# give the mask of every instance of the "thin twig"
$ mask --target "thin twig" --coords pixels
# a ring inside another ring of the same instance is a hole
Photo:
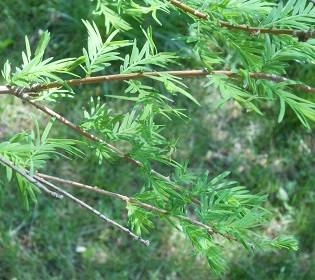
[[[74,79],[65,81],[69,86],[94,83],[107,82],[118,80],[125,80],[142,79],[147,78],[150,76],[159,76],[163,74],[167,74],[178,77],[199,77],[206,76],[210,74],[223,74],[233,78],[243,78],[240,74],[235,73],[231,71],[221,70],[217,70],[209,72],[205,69],[201,70],[191,70],[173,71],[151,72],[136,73],[107,75],[103,76],[89,77],[78,79]],[[255,73],[250,71],[249,76],[254,79],[261,79],[273,81],[278,82],[290,82],[289,86],[309,92],[315,93],[315,88],[293,80],[277,75],[273,74],[269,74],[262,72]],[[64,86],[59,82],[53,82],[46,84],[37,84],[33,87],[23,89],[24,93],[34,93],[42,91],[46,89],[54,88]],[[0,94],[15,94],[18,88],[13,86],[0,86]]]
[[[9,167],[13,170],[18,173],[30,182],[49,195],[54,198],[62,200],[63,196],[51,191],[51,190],[48,189],[43,185],[35,179],[27,174],[22,170],[17,167],[12,163],[1,156],[0,157],[0,161],[4,164]]]
[[[112,220],[107,217],[97,210],[92,207],[81,200],[75,197],[64,190],[61,189],[37,175],[34,175],[34,179],[35,178],[39,181],[60,193],[69,198],[76,203],[90,211],[96,215],[100,218],[104,220],[108,223],[118,228],[125,233],[136,240],[142,243],[146,246],[149,246],[149,240],[145,240],[131,232],[128,228],[126,228]]]
[[[48,175],[40,173],[35,174],[41,178],[42,178],[55,181],[60,183],[67,184],[77,187],[83,188],[92,191],[104,194],[105,195],[117,198],[129,203],[133,203],[154,211],[161,213],[165,215],[170,215],[170,213],[164,209],[158,208],[152,205],[130,198],[130,197],[115,193],[104,190],[97,187],[94,187],[80,183],[68,180],[63,179],[58,177]],[[181,215],[176,215],[176,217],[180,220],[184,220],[188,221],[193,224],[206,229],[210,235],[215,233],[220,235],[230,240],[233,240],[239,242],[236,238],[233,237],[226,234],[224,234],[217,230],[203,223],[189,217]]]
[[[114,197],[124,201],[128,203],[134,203],[144,207],[166,215],[168,214],[168,211],[161,209],[149,204],[141,202],[142,201],[135,200],[127,196],[112,192],[99,188],[95,186],[91,186],[77,182],[72,181],[49,175],[40,173],[36,173],[36,175],[44,179],[52,180],[63,184],[66,184],[85,189],[91,191],[103,194],[107,196]]]
[[[234,25],[222,20],[217,20],[215,21],[219,23],[221,27],[226,27],[230,29],[234,29],[246,31],[254,34],[265,33],[278,35],[285,34],[294,36],[299,38],[300,41],[305,41],[310,38],[314,38],[315,36],[315,30],[309,31],[297,30],[287,29],[265,28],[246,26],[248,25]],[[175,0],[168,0],[170,3],[179,8],[192,15],[201,19],[208,20],[210,19],[210,15],[202,13],[199,11],[179,1]]]
[[[16,96],[25,101],[26,101],[32,105],[45,113],[50,116],[55,117],[60,122],[64,124],[73,130],[84,136],[89,139],[103,144],[109,149],[115,152],[126,159],[128,162],[132,162],[134,165],[138,166],[142,166],[142,163],[134,159],[127,157],[124,152],[108,143],[100,138],[80,128],[73,123],[68,120],[49,108],[37,102],[33,99],[26,93],[23,91],[17,91]]]
[[[169,215],[170,213],[168,211],[140,201],[132,199],[131,197],[126,196],[101,189],[95,186],[91,186],[76,182],[44,174],[40,173],[36,173],[36,175],[40,177],[45,179],[49,179],[60,183],[67,184],[77,187],[83,188],[92,191],[104,194],[105,195],[117,198],[129,203],[133,203],[149,209],[160,213],[165,215]],[[194,224],[205,228],[211,233],[215,232],[214,231],[211,227],[201,223],[188,217],[180,215],[177,215],[178,218],[183,219],[189,221]]]

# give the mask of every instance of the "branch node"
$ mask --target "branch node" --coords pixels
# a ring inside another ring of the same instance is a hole
[[[15,95],[19,98],[22,98],[24,93],[25,87],[11,87],[14,91]]]
[[[42,87],[44,86],[39,83],[37,83],[33,84],[30,88],[30,89],[32,92],[36,92],[40,91],[40,87]]]

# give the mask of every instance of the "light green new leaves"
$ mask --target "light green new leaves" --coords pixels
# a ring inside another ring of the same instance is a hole
[[[152,205],[166,210],[166,214],[161,214],[160,217],[166,219],[172,226],[178,230],[182,230],[191,242],[194,250],[193,255],[198,254],[205,256],[209,264],[215,273],[219,275],[227,271],[228,267],[228,262],[223,253],[222,246],[215,242],[213,236],[207,227],[211,227],[216,234],[227,236],[232,240],[236,240],[244,246],[248,251],[252,252],[256,249],[278,249],[282,248],[297,249],[297,242],[291,237],[278,237],[271,241],[253,230],[262,225],[266,224],[271,213],[259,205],[267,199],[267,195],[261,194],[250,194],[248,190],[242,186],[238,186],[237,182],[226,180],[230,172],[225,172],[210,180],[207,171],[203,174],[187,171],[187,162],[181,166],[177,166],[176,173],[171,180],[163,179],[152,174],[144,173],[147,182],[141,193],[133,196],[133,199],[143,201],[150,201]],[[135,229],[140,235],[141,231],[153,226],[149,220],[150,216],[137,205],[129,204],[127,206],[130,225],[134,231]],[[188,209],[193,210],[199,221],[207,226],[201,227],[187,219],[190,215]],[[174,184],[173,179],[177,182],[184,181],[191,186],[183,189]],[[191,198],[199,198],[197,202]]]
[[[277,6],[278,7],[274,7],[267,17],[261,22],[260,26],[270,28],[274,27],[281,28],[295,29],[308,30],[314,22],[315,18],[315,6],[310,2],[306,0],[289,0],[284,7],[281,0]]]
[[[136,102],[139,106],[140,104],[143,106],[143,110],[141,110],[141,114],[140,119],[144,120],[153,113],[157,113],[162,115],[171,120],[171,115],[181,118],[186,118],[186,115],[183,113],[184,109],[178,109],[173,107],[168,104],[173,102],[173,100],[157,90],[156,87],[146,85],[141,82],[142,81],[136,80],[125,81],[129,85],[125,91],[125,95],[107,95],[107,97]],[[156,79],[152,76],[147,76],[153,79]],[[158,81],[164,82],[163,78]],[[132,94],[136,94],[137,92],[137,96]]]
[[[149,233],[148,228],[154,228],[154,224],[149,220],[150,217],[155,216],[154,214],[146,211],[140,207],[135,204],[131,203],[127,203],[126,207],[128,211],[128,220],[132,230],[136,235],[141,236],[142,231],[146,232],[144,233]]]
[[[148,5],[150,5],[149,7],[141,6],[133,1],[131,1],[131,5],[132,9],[129,9],[129,13],[134,13],[139,14],[137,13],[146,14],[152,12],[152,17],[158,24],[162,26],[161,22],[159,21],[157,17],[157,13],[158,11],[162,11],[168,13],[169,13],[168,4],[169,3],[163,3],[162,1],[156,0],[147,0],[143,1]]]
[[[271,36],[268,34],[264,34],[265,43],[264,44],[264,50],[262,53],[262,59],[263,61],[262,70],[267,73],[273,73],[279,75],[286,74],[286,68],[292,63],[300,62],[304,64],[307,63],[312,63],[315,59],[315,47],[311,44],[307,42],[298,42],[292,38],[288,37],[285,41],[286,43],[284,46],[283,42],[284,40],[279,38],[275,36]]]
[[[252,251],[254,246],[258,248],[263,249],[259,242],[264,238],[251,229],[267,223],[267,218],[271,213],[258,205],[266,200],[267,196],[262,194],[252,195],[245,187],[236,185],[238,182],[226,180],[226,176],[230,173],[226,171],[208,182],[208,171],[195,179],[191,188],[191,192],[187,192],[187,196],[199,197],[199,203],[194,203],[194,212],[202,223],[209,225],[217,231],[224,235],[228,234],[230,236],[237,239],[247,250]],[[200,243],[201,239],[212,248],[216,247],[207,231],[201,229],[193,225],[189,225],[185,223],[185,230],[194,246],[197,252],[203,254],[203,248]],[[223,267],[218,266],[217,257],[222,258],[216,254],[208,254],[207,257],[209,264],[219,273],[225,270]],[[189,229],[188,233],[186,227]]]
[[[89,104],[90,110],[85,110],[84,113],[85,120],[79,126],[85,130],[89,130],[92,129],[101,132],[106,140],[117,141],[128,141],[131,145],[131,150],[127,153],[138,160],[147,162],[151,159],[171,164],[171,162],[168,157],[170,151],[169,144],[160,134],[162,127],[153,122],[154,114],[145,112],[146,108],[142,108],[141,104],[136,104],[131,111],[126,113],[113,115],[110,109],[106,109],[106,105],[102,104],[99,97],[96,102],[92,98]],[[96,143],[91,147],[95,148],[100,162],[105,158],[112,161],[111,155],[118,155],[116,153],[106,147],[106,145],[100,143]],[[147,114],[144,119],[144,114]]]
[[[272,249],[280,249],[285,248],[291,250],[298,250],[298,244],[295,238],[291,236],[278,236],[272,240],[267,239],[263,241],[261,245],[264,247]]]
[[[236,100],[237,102],[241,103],[250,111],[254,111],[259,114],[262,115],[262,113],[258,108],[252,101],[253,100],[257,100],[260,98],[259,97],[252,94],[251,94],[245,90],[231,83],[229,79],[226,75],[216,74],[212,75],[209,75],[210,80],[205,84],[205,87],[212,85],[220,90],[221,96],[222,94],[222,99],[214,104],[214,107],[220,106],[230,99],[232,98]]]
[[[31,84],[38,83],[46,83],[50,81],[57,81],[62,83],[67,89],[71,91],[71,89],[62,79],[58,77],[55,73],[64,73],[68,74],[73,75],[68,69],[73,68],[74,63],[77,63],[75,59],[69,58],[53,61],[53,57],[43,60],[44,54],[50,39],[50,33],[46,30],[41,37],[40,41],[34,53],[34,57],[32,57],[31,49],[29,41],[25,36],[26,52],[22,52],[22,57],[23,63],[21,67],[17,67],[15,72],[12,73],[10,62],[6,60],[2,74],[8,84],[23,87],[30,88]]]
[[[266,3],[266,1],[258,0],[232,0],[228,1],[210,1],[206,10],[207,13],[212,14],[216,17],[218,16],[223,17],[221,18],[230,22],[234,22],[239,24],[249,22],[256,22],[263,17],[269,14],[271,7],[275,5],[271,3]]]
[[[82,156],[82,152],[73,145],[80,143],[80,141],[64,139],[53,139],[47,138],[53,123],[54,118],[49,122],[41,135],[40,135],[38,123],[35,118],[33,118],[36,131],[31,131],[31,134],[24,131],[15,135],[8,141],[0,143],[0,153],[7,159],[13,162],[19,162],[25,168],[29,168],[31,176],[36,169],[40,169],[44,166],[46,159],[53,158],[57,158],[58,156],[67,157],[60,152],[63,151],[70,155]],[[8,176],[8,180],[10,180],[10,176]]]
[[[315,103],[299,97],[287,91],[279,89],[278,89],[274,92],[279,96],[280,102],[280,111],[278,119],[278,122],[281,122],[284,116],[285,110],[285,104],[288,104],[295,113],[303,125],[310,129],[307,119],[309,119],[315,122]]]
[[[252,195],[245,187],[236,185],[238,182],[226,180],[226,177],[230,172],[225,172],[216,177],[209,182],[208,181],[208,172],[206,172],[192,184],[192,194],[197,197],[200,197],[200,206],[196,205],[195,213],[203,223],[209,224],[217,223],[216,228],[222,228],[223,224],[226,225],[224,221],[237,219],[234,221],[238,221],[250,212],[252,208],[266,200],[267,196],[262,194]],[[255,224],[255,220],[254,220],[247,224],[252,226]],[[254,216],[253,212],[250,216]]]
[[[261,81],[261,85],[268,96],[272,98],[274,96],[279,98],[280,105],[280,109],[278,118],[278,122],[282,121],[284,117],[287,105],[292,109],[299,119],[304,126],[310,129],[310,127],[307,119],[308,119],[314,122],[315,120],[315,103],[306,99],[300,97],[288,91],[289,90],[287,86],[291,84],[299,84],[299,82],[294,81],[290,81],[278,83],[273,83],[269,81]]]
[[[178,94],[176,93],[180,93],[182,94],[195,103],[195,104],[200,106],[200,103],[189,93],[185,90],[182,88],[187,88],[187,86],[181,82],[181,79],[182,78],[173,76],[167,73],[160,73],[160,76],[147,76],[150,77],[152,79],[163,82],[165,87],[168,92],[174,95]]]
[[[89,103],[90,111],[85,110],[84,113],[85,120],[79,125],[86,130],[91,129],[95,129],[103,133],[106,140],[117,140],[121,139],[126,140],[132,140],[141,130],[142,125],[138,118],[137,108],[134,108],[130,113],[128,112],[124,114],[118,114],[115,116],[111,116],[111,110],[106,108],[106,104],[101,104],[100,98],[97,98],[96,103],[92,97]]]
[[[191,224],[186,221],[182,220],[181,224],[183,231],[187,236],[191,242],[195,251],[193,255],[200,253],[202,256],[206,256],[208,262],[211,267],[215,273],[215,274],[220,275],[225,272],[226,272],[228,268],[227,263],[228,265],[228,260],[224,256],[220,247],[221,247],[218,243],[214,242],[207,230],[196,226],[196,225]]]
[[[132,29],[133,27],[130,23],[125,20],[127,16],[132,17],[140,22],[145,14],[152,13],[152,17],[158,24],[162,25],[157,16],[158,11],[169,13],[169,6],[167,2],[158,0],[148,0],[142,1],[143,6],[133,1],[123,1],[121,0],[117,1],[113,1],[97,0],[96,8],[93,13],[97,15],[104,15],[104,21],[107,34],[114,28],[126,31]],[[127,4],[126,2],[131,2]]]
[[[37,203],[37,199],[35,194],[34,191],[40,193],[40,191],[37,186],[33,185],[22,176],[20,174],[16,173],[17,184],[18,186],[19,192],[25,207],[28,212],[29,210],[29,202],[28,195],[34,203]],[[17,167],[21,168],[18,166],[17,166]]]
[[[120,14],[117,13],[113,10],[114,6],[116,8],[118,4],[118,8],[122,8],[122,1],[119,1],[120,3],[116,3],[111,4],[110,1],[100,0],[96,0],[97,4],[95,10],[94,9],[94,14],[99,15],[103,15],[105,21],[104,21],[106,29],[106,33],[109,33],[111,28],[113,27],[117,29],[124,30],[130,30],[132,27],[128,22],[124,20]]]
[[[85,60],[85,65],[83,68],[87,76],[90,76],[92,73],[101,71],[112,64],[108,62],[112,61],[123,60],[118,56],[120,52],[114,51],[120,48],[130,45],[129,41],[126,40],[122,41],[111,41],[114,37],[119,31],[118,29],[108,37],[104,43],[103,42],[102,37],[94,21],[92,26],[88,21],[83,21],[88,31],[88,49],[83,48],[83,52]]]
[[[174,63],[177,57],[172,53],[158,53],[152,37],[152,29],[148,27],[147,31],[142,30],[147,40],[140,52],[137,46],[136,38],[134,41],[132,51],[130,55],[128,53],[125,57],[123,64],[120,68],[120,71],[122,74],[138,72],[152,71],[149,65],[153,65],[165,68],[168,66],[168,63]]]

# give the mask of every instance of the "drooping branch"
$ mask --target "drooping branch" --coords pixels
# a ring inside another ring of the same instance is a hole
[[[132,163],[137,166],[143,166],[142,163],[132,158],[126,156],[124,152],[100,138],[80,128],[76,125],[49,108],[37,102],[33,99],[26,93],[24,92],[25,88],[19,88],[19,90],[16,90],[15,95],[21,99],[29,103],[38,109],[51,116],[54,117],[60,122],[64,124],[73,130],[84,136],[89,139],[103,144],[109,149],[115,152],[126,159],[127,161]]]
[[[107,196],[114,197],[129,203],[133,203],[143,207],[162,214],[166,215],[170,215],[169,211],[154,206],[150,204],[142,202],[138,200],[133,199],[130,197],[116,193],[110,192],[99,188],[95,186],[91,186],[77,182],[72,181],[70,180],[66,180],[61,178],[40,173],[36,173],[36,177],[37,176],[41,178],[55,181],[64,184],[66,184],[85,189],[91,191],[103,194]],[[221,233],[221,232],[207,225],[189,217],[181,215],[175,215],[178,219],[185,220],[193,224],[203,228],[207,229],[209,234],[218,234],[230,240],[233,240],[239,242],[237,239],[229,235]]]
[[[166,210],[158,208],[152,205],[136,200],[135,200],[130,197],[116,193],[104,190],[95,186],[91,186],[77,182],[72,181],[49,175],[40,173],[36,173],[36,175],[44,179],[51,180],[58,182],[62,184],[66,184],[77,187],[85,189],[91,191],[106,195],[107,196],[114,197],[124,201],[128,203],[132,203],[137,204],[148,209],[158,212],[162,214],[168,215],[168,213]]]
[[[217,70],[209,72],[206,68],[202,70],[188,70],[174,71],[152,72],[135,73],[125,74],[119,74],[100,76],[91,77],[87,77],[79,79],[71,79],[64,82],[70,86],[95,83],[108,82],[119,80],[125,80],[142,79],[147,78],[151,76],[159,76],[163,74],[167,74],[178,77],[199,77],[206,76],[210,74],[222,74],[232,78],[243,78],[240,74],[230,71],[222,70]],[[303,90],[308,92],[315,93],[315,88],[299,82],[274,74],[270,74],[262,72],[255,73],[250,71],[249,76],[254,79],[261,79],[273,81],[278,82],[289,82],[288,86]],[[25,88],[22,90],[26,93],[34,93],[42,91],[46,89],[56,88],[64,85],[59,82],[53,82],[46,84],[35,84],[29,88]],[[0,94],[13,94],[20,88],[12,86],[0,86]]]
[[[64,190],[60,188],[49,182],[37,175],[34,175],[34,178],[39,181],[67,197],[76,203],[90,211],[100,218],[107,222],[108,223],[118,228],[125,233],[136,240],[142,243],[146,246],[149,246],[149,241],[145,240],[131,232],[128,228],[126,228],[112,220],[107,217],[97,210],[92,207],[81,200],[75,197]]]
[[[245,31],[249,33],[255,34],[264,33],[279,35],[284,34],[290,35],[296,37],[298,37],[300,41],[305,41],[310,38],[315,38],[315,30],[307,31],[299,30],[285,29],[267,28],[253,27],[246,25],[234,25],[222,20],[216,20],[216,22],[220,24],[221,27],[226,27],[229,29],[235,29]],[[194,16],[204,20],[209,20],[210,16],[199,11],[179,1],[175,0],[168,0],[171,4],[177,7]]]
[[[18,173],[27,180],[31,183],[38,187],[38,188],[46,193],[52,197],[60,200],[64,197],[63,196],[51,191],[51,190],[48,189],[42,184],[37,180],[25,173],[24,171],[17,167],[12,163],[4,158],[5,157],[0,156],[0,160],[3,164],[7,166],[13,170]]]

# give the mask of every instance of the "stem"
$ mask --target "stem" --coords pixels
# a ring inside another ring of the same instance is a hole
[[[142,243],[146,246],[149,246],[149,241],[147,240],[142,239],[141,237],[136,235],[126,228],[112,220],[107,217],[100,212],[84,202],[65,191],[59,188],[53,184],[45,180],[39,176],[34,174],[34,178],[57,191],[57,192],[61,193],[76,203],[90,211],[100,218],[104,220],[108,223],[118,228],[122,231],[136,240]]]
[[[206,76],[209,72],[202,70],[186,70],[184,71],[173,71],[151,72],[135,73],[123,74],[103,75],[105,76],[88,77],[77,79],[72,79],[64,82],[70,86],[94,83],[109,82],[119,80],[129,80],[138,79],[149,78],[149,76],[159,76],[164,73],[175,76],[180,77]],[[29,88],[30,89],[25,88],[25,93],[32,92],[39,92],[46,89],[54,88],[63,86],[63,84],[59,82],[53,82],[46,84],[36,84]],[[11,94],[15,92],[16,88],[8,86],[0,86],[0,94]]]
[[[129,203],[133,203],[154,211],[158,212],[165,215],[170,215],[170,213],[169,212],[165,210],[146,203],[140,202],[142,201],[135,200],[130,197],[123,195],[107,191],[106,190],[76,182],[40,173],[36,173],[36,176],[40,177],[40,178],[52,180],[60,183],[67,184],[77,187],[100,193],[109,196],[117,198]],[[215,233],[220,235],[230,240],[233,240],[239,242],[237,239],[231,236],[224,234],[209,226],[205,224],[193,219],[186,216],[181,215],[177,215],[173,217],[175,217],[180,220],[185,220],[190,222],[195,225],[199,226],[206,229],[210,234],[214,234]]]
[[[83,130],[68,120],[49,108],[37,102],[33,99],[26,93],[25,94],[24,89],[22,89],[22,90],[16,93],[16,96],[25,101],[26,101],[38,109],[51,116],[56,118],[59,122],[63,123],[71,129],[75,131],[89,139],[103,144],[109,149],[113,151],[126,159],[127,161],[132,163],[137,166],[143,166],[142,163],[132,158],[126,156],[124,152],[119,149],[108,143],[102,139],[88,132]]]
[[[40,189],[52,197],[60,200],[64,197],[63,196],[51,191],[35,179],[27,174],[22,170],[17,167],[12,163],[1,156],[0,157],[0,161],[4,164],[9,167],[13,170],[18,173],[26,179],[31,183],[35,185]]]
[[[164,73],[178,77],[197,77],[206,76],[210,74],[223,74],[233,78],[243,78],[240,74],[235,73],[231,71],[217,70],[209,72],[205,69],[206,70],[191,70],[173,71],[151,72],[136,73],[107,75],[103,76],[89,77],[78,79],[74,79],[65,81],[69,86],[94,83],[107,82],[118,80],[128,80],[149,78],[149,76],[159,76]],[[249,76],[254,79],[261,79],[273,81],[278,82],[290,82],[289,86],[309,92],[315,93],[315,88],[312,87],[305,84],[297,83],[297,82],[287,78],[273,74],[270,74],[262,72],[255,73],[250,71]],[[34,93],[39,92],[46,89],[54,88],[64,86],[59,82],[52,82],[52,83],[36,85],[29,88],[30,89],[25,88],[24,91],[26,93]],[[0,86],[0,94],[13,94],[17,91],[17,87],[11,86]]]
[[[73,186],[85,189],[91,191],[103,194],[107,196],[114,197],[124,201],[128,203],[133,203],[155,211],[167,215],[168,213],[166,210],[158,208],[152,205],[136,200],[135,200],[130,197],[116,193],[115,193],[101,189],[95,186],[91,186],[77,182],[72,181],[53,176],[48,175],[40,173],[36,173],[36,175],[44,179],[52,180],[63,184],[67,184]]]
[[[315,30],[309,31],[296,30],[288,29],[264,28],[256,27],[252,27],[245,25],[233,25],[225,21],[220,20],[216,20],[220,25],[222,27],[226,27],[229,29],[234,29],[246,31],[254,34],[265,33],[278,35],[285,34],[291,35],[299,38],[299,41],[305,41],[310,38],[314,38],[315,36]],[[195,9],[189,6],[188,6],[181,2],[176,0],[168,0],[171,4],[183,10],[187,13],[191,14],[196,17],[201,18],[199,19],[209,20],[210,16],[207,14],[202,13]],[[310,0],[312,1],[311,2],[315,3],[315,1]]]

